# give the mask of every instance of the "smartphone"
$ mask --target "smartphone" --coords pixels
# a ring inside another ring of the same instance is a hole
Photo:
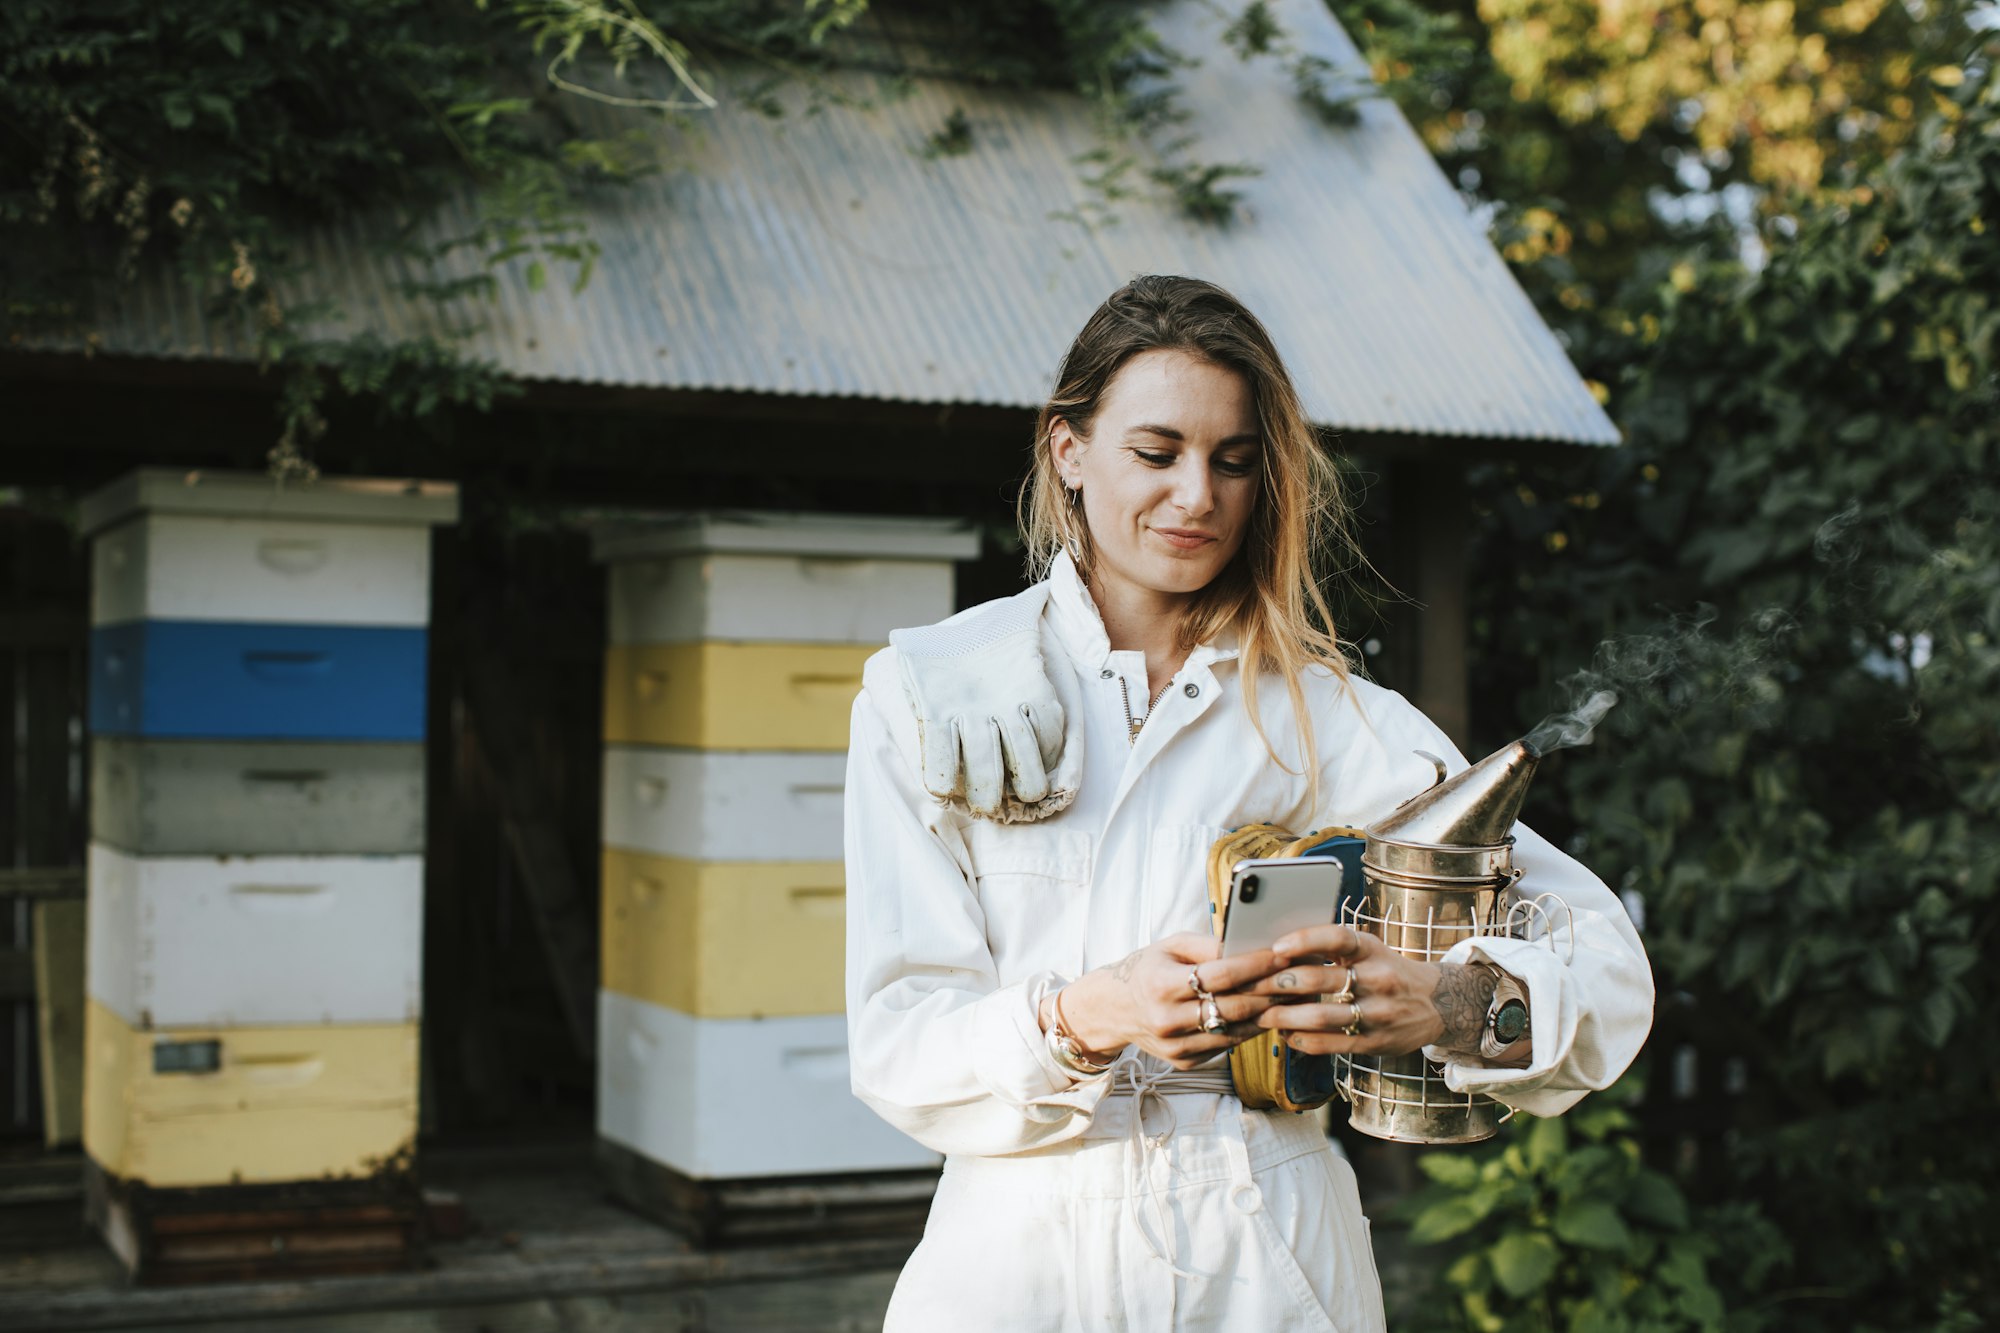
[[[1341,858],[1320,855],[1291,858],[1250,859],[1237,863],[1233,871],[1222,936],[1222,955],[1232,956],[1270,948],[1280,937],[1303,927],[1333,923],[1337,918],[1343,891],[1346,868]]]

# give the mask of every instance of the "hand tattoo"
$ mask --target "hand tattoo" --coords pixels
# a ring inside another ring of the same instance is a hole
[[[1482,1035],[1496,986],[1496,977],[1486,966],[1441,965],[1439,979],[1430,998],[1445,1028],[1434,1044],[1449,1050],[1475,1054],[1480,1050]]]
[[[1113,966],[1111,970],[1112,977],[1121,982],[1128,982],[1136,968],[1144,950],[1135,951]]]

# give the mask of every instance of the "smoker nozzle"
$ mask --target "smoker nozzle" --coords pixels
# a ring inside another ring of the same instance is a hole
[[[1507,843],[1542,754],[1524,739],[1514,741],[1458,773],[1417,794],[1365,831],[1369,840],[1444,847],[1492,847]]]

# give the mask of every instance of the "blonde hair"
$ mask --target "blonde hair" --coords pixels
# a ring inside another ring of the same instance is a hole
[[[1297,392],[1267,331],[1240,301],[1215,284],[1186,277],[1150,275],[1136,278],[1112,294],[1090,317],[1063,360],[1052,397],[1039,414],[1030,470],[1017,501],[1017,516],[1032,579],[1043,578],[1058,553],[1068,550],[1087,584],[1092,577],[1093,547],[1082,509],[1057,472],[1051,441],[1052,426],[1062,420],[1085,443],[1106,390],[1119,370],[1134,356],[1153,350],[1179,350],[1243,375],[1253,394],[1261,437],[1259,490],[1244,544],[1230,563],[1208,586],[1189,598],[1180,611],[1174,642],[1182,653],[1228,629],[1238,634],[1244,705],[1274,762],[1284,765],[1265,730],[1257,704],[1258,678],[1268,670],[1284,680],[1294,709],[1315,811],[1318,805],[1317,748],[1299,680],[1305,669],[1318,664],[1346,682],[1349,662],[1319,583],[1333,556],[1355,557],[1338,467],[1304,414]]]

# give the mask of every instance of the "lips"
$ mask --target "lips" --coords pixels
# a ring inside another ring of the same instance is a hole
[[[1151,529],[1176,549],[1185,550],[1196,550],[1214,543],[1219,539],[1219,535],[1199,530],[1160,528]]]

